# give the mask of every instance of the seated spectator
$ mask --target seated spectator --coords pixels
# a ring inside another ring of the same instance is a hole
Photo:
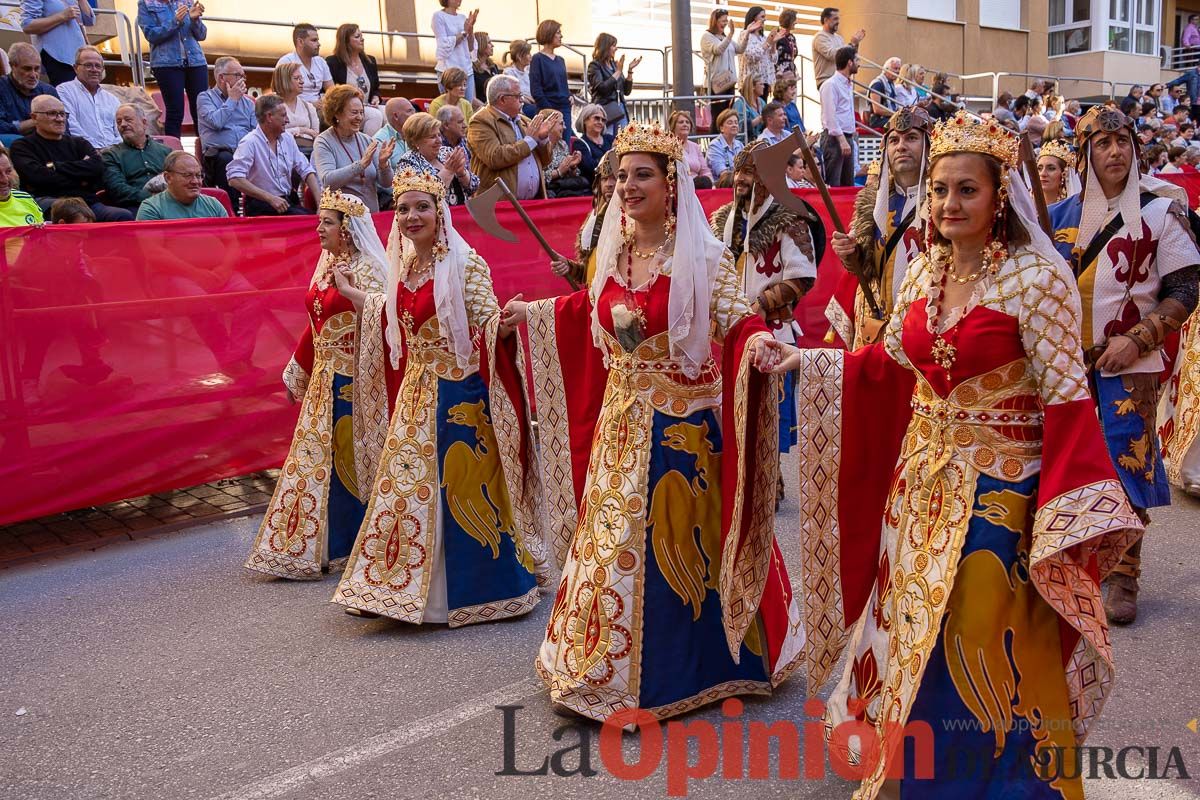
[[[614,145],[614,137],[606,132],[607,118],[603,108],[597,104],[590,104],[583,107],[576,118],[576,127],[581,136],[574,140],[573,146],[581,155],[579,166],[580,172],[590,185],[594,182],[597,168]]]
[[[365,53],[365,41],[359,25],[346,23],[339,26],[335,35],[335,51],[326,61],[335,84],[347,84],[359,89],[364,94],[365,112],[363,131],[368,135],[374,135],[385,123],[379,90],[378,68],[374,57]]]
[[[97,221],[95,216],[91,209],[80,197],[64,197],[56,200],[52,203],[48,211],[48,219],[51,224],[91,224]]]
[[[536,123],[541,116],[547,118],[551,123],[548,135],[548,143],[551,149],[551,158],[545,173],[547,196],[552,198],[589,196],[593,193],[591,183],[582,177],[578,168],[582,155],[571,148],[563,136],[563,123],[561,113],[553,109],[543,109],[535,119]]]
[[[1168,153],[1166,148],[1159,144],[1154,144],[1145,149],[1143,153],[1143,159],[1146,167],[1145,171],[1155,174],[1159,173],[1168,163]]]
[[[326,92],[322,113],[329,127],[318,136],[314,144],[313,161],[321,185],[326,188],[337,189],[356,196],[374,213],[380,211],[380,193],[389,198],[393,173],[390,161],[395,145],[390,141],[381,142],[365,135],[361,130],[365,112],[361,93],[355,88],[339,84]]]
[[[773,100],[783,106],[785,112],[787,133],[797,126],[802,132],[806,131],[796,100],[798,93],[797,81],[793,78],[787,78],[779,81],[774,85],[772,90]]]
[[[1167,152],[1167,163],[1160,169],[1159,174],[1178,174],[1183,172],[1183,166],[1187,152],[1187,148],[1180,146],[1171,146]]]
[[[295,47],[294,51],[286,54],[277,61],[276,66],[286,63],[299,63],[302,67],[303,84],[300,96],[306,101],[320,107],[321,94],[334,85],[330,69],[326,61],[319,55],[320,45],[318,30],[311,23],[300,23],[293,28],[292,39]]]
[[[882,130],[885,126],[892,113],[898,109],[896,102],[896,86],[902,65],[902,61],[897,55],[884,60],[880,75],[875,78],[868,87],[870,110],[868,117],[868,125],[877,130]]]
[[[56,86],[75,79],[75,71],[71,65],[78,49],[87,44],[83,28],[92,26],[95,21],[95,14],[88,0],[21,0],[21,30],[28,34],[51,83]]]
[[[487,32],[476,32],[477,53],[473,65],[473,75],[474,93],[472,97],[474,108],[482,107],[483,104],[480,99],[486,97],[486,84],[492,77],[501,74],[501,70],[494,60],[494,46]]]
[[[785,109],[780,103],[772,101],[764,106],[761,116],[765,127],[758,139],[764,141],[769,145],[777,144],[790,134],[786,126],[787,122]]]
[[[450,186],[451,194],[463,197],[461,202],[473,195],[479,184],[479,178],[470,171],[471,155],[466,139],[467,123],[460,108],[453,106],[443,106],[437,113],[436,119],[440,124],[440,134],[443,147],[439,154],[440,161],[445,162],[454,152],[461,151],[465,169],[458,173]]]
[[[395,169],[400,159],[408,149],[403,136],[403,127],[408,118],[415,114],[415,107],[408,99],[401,97],[388,99],[384,109],[387,122],[380,130],[375,133],[373,138],[381,142],[393,142],[394,147],[390,160],[391,166]]]
[[[298,182],[306,185],[314,201],[321,196],[321,188],[311,163],[301,153],[293,137],[287,130],[287,111],[281,98],[276,95],[264,95],[257,100],[255,110],[259,125],[241,140],[226,172],[231,186],[245,196],[244,216],[301,215],[316,213],[302,207],[295,188]]]
[[[449,67],[441,75],[441,81],[446,91],[433,100],[428,107],[428,113],[435,116],[441,107],[448,104],[456,106],[462,110],[465,118],[468,122],[474,111],[472,104],[466,97],[466,90],[469,78],[466,72],[456,67]]]
[[[300,96],[303,87],[302,66],[294,62],[286,62],[275,67],[272,77],[272,91],[282,99],[288,114],[288,129],[303,154],[307,157],[311,156],[314,141],[320,130],[320,120],[315,106]]]
[[[1200,162],[1200,145],[1192,145],[1187,148],[1183,164],[1181,168],[1184,173],[1197,174],[1198,171],[1197,166]]]
[[[815,184],[810,181],[806,164],[799,153],[793,153],[789,158],[786,170],[786,178],[788,189],[808,189],[815,188]]]
[[[694,126],[690,115],[687,111],[677,110],[670,115],[668,122],[668,127],[680,141],[683,147],[683,160],[697,189],[704,189],[713,188],[713,175],[697,143],[689,139]]]
[[[1030,102],[1030,113],[1022,119],[1022,130],[1029,134],[1031,142],[1035,147],[1040,145],[1044,131],[1048,123],[1043,113],[1042,97],[1035,97]]]
[[[520,113],[531,119],[537,110],[531,93],[529,69],[532,58],[532,52],[530,44],[521,38],[510,42],[509,50],[504,57],[504,62],[509,65],[503,70],[503,74],[514,78],[519,82],[522,103]]]
[[[104,151],[102,155],[104,166],[104,182],[107,203],[135,211],[153,193],[147,186],[148,182],[161,175],[166,160],[172,151],[170,147],[153,139],[148,135],[146,118],[139,108],[131,104],[123,104],[118,107],[115,118],[122,141]]]
[[[0,133],[10,137],[28,134],[36,127],[30,115],[32,99],[43,95],[58,96],[55,88],[39,79],[41,64],[37,50],[27,42],[16,42],[9,48],[8,55],[12,71],[0,79]]]
[[[14,174],[9,153],[0,147],[0,227],[11,227],[41,224],[44,220],[42,212],[33,196],[16,188],[13,178]]]
[[[116,129],[115,114],[120,102],[117,97],[100,87],[106,72],[103,57],[97,47],[86,45],[78,49],[75,59],[76,78],[57,87],[58,94],[70,114],[71,128],[75,134],[83,137],[98,149],[118,144],[122,139]]]
[[[25,188],[45,211],[58,197],[79,196],[86,201],[100,222],[132,221],[134,215],[126,209],[109,206],[100,202],[97,193],[103,186],[103,160],[86,138],[66,134],[68,113],[60,99],[49,95],[41,95],[33,99],[31,114],[35,123],[35,130],[14,142],[11,149],[11,158]]]
[[[207,27],[201,18],[205,10],[200,0],[178,3],[173,0],[139,0],[137,4],[137,24],[145,38],[150,44],[150,65],[159,88],[164,106],[163,134],[181,138],[185,107],[185,94],[193,120],[198,120],[197,102],[200,94],[208,89],[208,63],[199,43],[207,38]]]
[[[198,134],[202,148],[207,183],[227,190],[236,205],[237,199],[235,191],[231,189],[226,178],[226,168],[242,138],[255,127],[254,101],[247,94],[246,74],[239,62],[231,57],[221,57],[214,63],[215,87],[202,93],[198,101]]]
[[[141,205],[137,213],[137,220],[171,220],[201,218],[223,218],[228,216],[224,206],[216,199],[203,194],[201,190],[203,185],[201,166],[194,156],[182,151],[173,151],[166,158],[163,171],[166,189],[149,197]]]
[[[765,90],[765,84],[750,74],[741,79],[738,90],[738,96],[734,99],[733,110],[737,113],[740,123],[739,128],[744,141],[749,141],[756,138],[761,129],[761,112],[763,104],[762,95]]]
[[[468,123],[468,141],[473,158],[471,168],[480,178],[479,192],[489,188],[501,177],[520,200],[546,196],[542,171],[551,159],[548,137],[550,124],[546,118],[532,123],[521,115],[521,94],[519,81],[508,75],[500,75],[489,81],[487,88],[487,106],[477,112]]]
[[[737,111],[732,108],[727,108],[718,115],[715,124],[718,135],[710,141],[707,153],[707,158],[712,176],[716,176],[718,185],[723,184],[732,185],[733,166],[737,155],[746,146],[738,136],[740,127]]]
[[[445,145],[442,136],[442,122],[425,112],[414,113],[405,123],[403,131],[408,149],[397,165],[398,170],[410,169],[416,172],[437,175],[447,187],[447,202],[451,205],[462,205],[478,186],[479,180],[469,169],[470,158],[465,146],[452,148]],[[450,106],[441,110],[450,113],[458,109]]]

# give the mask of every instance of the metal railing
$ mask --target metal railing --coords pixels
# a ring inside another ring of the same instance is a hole
[[[1168,70],[1183,71],[1200,66],[1200,48],[1192,47],[1170,47],[1162,46],[1160,52],[1163,68]]]

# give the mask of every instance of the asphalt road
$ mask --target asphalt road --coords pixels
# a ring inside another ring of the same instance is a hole
[[[111,798],[305,798],[352,799],[569,797],[623,800],[667,795],[667,763],[681,764],[683,753],[666,750],[656,771],[641,780],[617,778],[606,767],[597,728],[555,716],[531,666],[551,606],[548,599],[524,619],[454,630],[353,619],[328,602],[335,582],[291,583],[257,578],[239,568],[258,521],[243,518],[8,570],[0,578],[0,797],[27,800],[107,800]],[[1175,746],[1189,776],[1200,776],[1200,736],[1186,726],[1200,715],[1200,568],[1196,555],[1200,502],[1179,495],[1173,508],[1159,512],[1148,538],[1141,618],[1134,626],[1113,632],[1117,686],[1088,744],[1111,747],[1157,747],[1160,772]],[[840,779],[779,780],[773,758],[771,780],[713,777],[683,784],[694,798],[849,798],[853,785]],[[1164,780],[1088,780],[1090,798],[1179,798],[1200,796],[1200,780],[1181,780],[1177,770]],[[742,721],[804,721],[805,682],[801,674],[769,700],[747,700]],[[535,772],[554,753],[559,772],[579,772],[582,749],[593,775],[496,775],[506,770],[505,715],[497,706],[511,706],[509,772]],[[790,564],[798,557],[794,483],[780,518],[779,536]],[[640,746],[651,737],[628,736],[623,757],[637,764]],[[682,719],[726,723],[718,707]]]

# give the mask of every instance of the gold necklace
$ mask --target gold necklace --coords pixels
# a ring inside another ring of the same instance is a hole
[[[644,252],[638,249],[634,241],[630,238],[628,245],[631,253],[636,257],[642,260],[650,260],[662,252],[671,239],[668,237],[655,248],[648,252]]]

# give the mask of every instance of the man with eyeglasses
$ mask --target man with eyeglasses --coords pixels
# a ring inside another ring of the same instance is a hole
[[[58,96],[54,87],[40,80],[41,61],[36,49],[27,42],[16,42],[7,50],[11,73],[0,78],[0,136],[6,136],[5,141],[31,132],[35,126],[30,114],[32,99],[42,95]]]
[[[166,189],[147,198],[138,209],[137,220],[170,220],[200,218],[221,218],[229,216],[219,201],[202,193],[202,178],[200,164],[192,155],[181,151],[173,151],[166,159],[163,173],[166,183]]]
[[[103,161],[92,144],[82,137],[66,134],[68,113],[59,98],[43,94],[33,99],[30,112],[36,126],[32,132],[14,142],[11,148],[11,157],[25,190],[34,196],[44,212],[59,197],[80,197],[90,206],[98,222],[132,221],[134,215],[128,210],[100,203],[97,192],[103,188]]]
[[[160,181],[167,157],[171,154],[172,149],[148,136],[146,118],[141,109],[132,104],[122,104],[116,111],[115,118],[118,131],[122,138],[121,142],[103,151],[102,156],[105,167],[104,182],[109,203],[130,209],[136,213],[140,204],[151,196],[152,192],[148,183],[155,179]]]
[[[56,91],[71,116],[74,133],[86,139],[96,148],[105,148],[119,143],[122,139],[116,129],[115,116],[120,100],[114,95],[100,88],[105,75],[105,67],[102,54],[95,46],[85,45],[78,50],[75,56],[75,79],[60,85]]]
[[[241,139],[257,125],[254,102],[248,95],[245,70],[235,58],[227,57],[218,58],[214,64],[215,87],[200,94],[197,102],[198,128],[204,159],[203,167],[209,184],[225,189],[236,204],[238,195],[229,185],[226,176],[226,169]]]
[[[550,161],[549,133],[554,123],[552,119],[544,116],[537,122],[531,122],[521,114],[522,101],[519,82],[511,76],[499,75],[489,80],[486,89],[488,104],[473,115],[468,123],[467,140],[469,149],[472,154],[471,171],[478,175],[480,181],[477,192],[486,191],[501,177],[520,200],[546,197],[543,171]]]

